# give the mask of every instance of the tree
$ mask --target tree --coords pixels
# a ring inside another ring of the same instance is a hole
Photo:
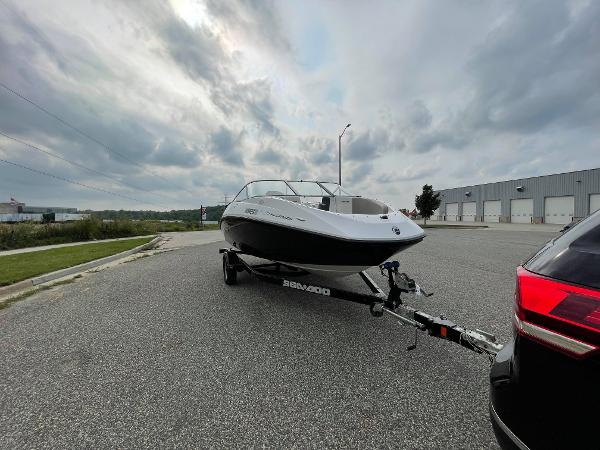
[[[415,199],[415,205],[423,219],[425,224],[428,218],[429,219],[435,210],[439,208],[441,201],[439,198],[440,194],[438,193],[434,193],[433,190],[432,185],[425,184],[423,188],[421,195],[417,195]]]

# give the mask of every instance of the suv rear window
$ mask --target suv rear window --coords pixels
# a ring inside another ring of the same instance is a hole
[[[572,283],[578,284],[600,289],[600,211],[597,211],[560,236],[549,242],[524,265],[530,271],[543,275]]]

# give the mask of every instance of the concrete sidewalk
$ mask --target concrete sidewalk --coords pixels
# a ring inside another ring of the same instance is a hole
[[[98,240],[75,242],[60,244],[31,247],[12,250],[0,251],[0,256],[5,256],[15,254],[46,250],[57,248],[74,246],[115,241],[143,238],[147,237],[147,239],[156,235],[146,235],[144,236],[136,236],[121,238]]]
[[[481,228],[484,230],[519,231],[534,232],[542,232],[557,233],[566,225],[544,224],[530,224],[508,223],[480,222],[462,222],[436,221],[428,220],[427,225],[434,225],[455,226],[459,228],[462,226],[485,226],[488,228]],[[415,223],[423,226],[423,220],[416,220]]]
[[[164,249],[180,248],[206,244],[225,240],[220,230],[208,230],[206,231],[174,232],[166,232],[161,234],[163,239],[159,246]]]
[[[221,241],[224,239],[221,230],[208,230],[206,231],[172,232],[159,233],[158,235],[164,238],[159,246],[166,249],[186,247]],[[148,235],[146,236],[137,236],[122,238],[99,240],[76,242],[52,245],[40,246],[4,251],[0,251],[0,256],[39,251],[57,248],[107,242],[141,238],[148,237],[152,237],[155,235]]]

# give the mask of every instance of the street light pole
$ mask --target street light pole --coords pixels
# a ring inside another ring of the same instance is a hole
[[[339,183],[340,187],[342,185],[341,168],[341,163],[342,159],[341,154],[341,140],[347,128],[348,128],[352,125],[350,123],[345,126],[342,132],[339,136],[338,142],[339,158]]]

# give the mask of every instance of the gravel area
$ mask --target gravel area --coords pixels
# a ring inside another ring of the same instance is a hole
[[[241,274],[236,287],[223,285],[219,242],[167,252],[114,267],[70,284],[41,292],[0,312],[0,448],[94,447],[302,447],[497,448],[488,417],[487,359],[450,343],[420,336],[417,350],[406,352],[415,335],[388,318],[372,318],[366,307],[264,284]],[[406,301],[430,313],[443,314],[459,324],[494,332],[504,342],[510,335],[515,266],[552,236],[546,232],[431,229],[425,241],[400,255],[401,267],[435,295],[429,299]],[[337,281],[348,289],[364,289],[357,276]],[[372,275],[386,285],[375,270]]]

